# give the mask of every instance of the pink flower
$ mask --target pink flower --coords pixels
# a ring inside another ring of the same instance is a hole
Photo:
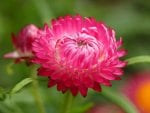
[[[150,113],[150,71],[143,71],[145,72],[138,73],[134,75],[129,79],[128,80],[124,87],[121,89],[123,89],[123,93],[132,101],[140,112],[138,113]]]
[[[98,104],[100,105],[96,105],[94,106],[85,113],[125,113],[121,108],[115,105],[111,104]]]
[[[16,37],[13,33],[12,37],[12,41],[14,46],[15,46],[16,50],[12,52],[8,53],[4,55],[4,58],[9,58],[16,59],[16,62],[26,59],[28,61],[32,56],[33,58],[32,49],[32,43],[34,40],[34,39],[38,37],[38,30],[39,30],[35,25],[32,24],[28,25],[21,30]]]
[[[122,68],[127,64],[123,61],[119,60],[119,58],[125,55],[126,51],[123,49],[119,49],[122,44],[122,39],[116,41],[115,35],[115,31],[105,26],[102,22],[98,22],[93,18],[86,18],[88,17],[83,18],[79,15],[72,17],[71,16],[61,17],[56,20],[52,20],[51,28],[47,26],[49,25],[45,25],[44,29],[41,33],[41,36],[33,44],[33,50],[35,54],[34,62],[41,65],[38,71],[38,74],[49,78],[48,86],[51,87],[57,85],[58,91],[67,92],[65,91],[70,90],[74,96],[79,92],[86,97],[88,88],[91,88],[99,92],[101,91],[100,85],[102,84],[107,86],[111,86],[110,80],[119,80],[121,75],[123,74]]]

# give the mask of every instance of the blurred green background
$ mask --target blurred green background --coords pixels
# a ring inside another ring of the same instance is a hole
[[[50,20],[57,17],[67,15],[81,14],[82,16],[93,17],[97,20],[105,22],[109,26],[115,29],[117,37],[123,37],[124,43],[124,47],[128,52],[127,58],[134,56],[143,55],[150,55],[150,0],[0,0],[0,87],[2,87],[9,90],[11,88],[18,82],[23,79],[30,76],[30,67],[26,67],[24,63],[13,65],[13,60],[7,60],[2,58],[4,54],[13,50],[13,47],[11,41],[11,32],[16,33],[23,27],[28,24],[34,24],[42,28],[44,23],[50,23]],[[32,112],[38,113],[35,103],[31,95],[30,85],[21,92],[15,95],[11,98],[9,102],[4,103],[0,102],[0,113],[34,113]],[[58,107],[60,110],[63,103],[64,95],[59,92],[57,92],[55,88],[47,89],[47,85],[46,82],[40,82],[40,91],[42,92],[42,96],[44,103],[46,109],[48,113],[58,113]],[[148,64],[141,64],[136,66],[130,66],[125,69],[125,75],[131,74],[133,72],[145,69],[150,69]],[[75,102],[79,104],[83,104],[85,109],[92,104],[90,102],[97,100],[97,94],[92,94],[85,98],[77,97],[83,99],[83,102]],[[78,111],[83,110],[79,106],[75,106]],[[90,104],[85,104],[87,100]],[[117,84],[121,84],[120,80]],[[61,98],[57,98],[58,95]],[[77,111],[74,113],[78,113]]]

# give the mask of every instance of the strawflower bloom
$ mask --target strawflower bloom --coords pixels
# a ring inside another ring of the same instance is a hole
[[[41,35],[33,44],[33,51],[35,55],[34,62],[41,65],[38,71],[38,74],[49,78],[48,86],[51,87],[57,84],[57,90],[64,93],[69,89],[75,97],[79,91],[83,97],[87,95],[88,88],[91,88],[99,92],[101,91],[100,85],[102,84],[107,86],[111,86],[110,80],[119,80],[124,71],[122,69],[127,63],[118,59],[126,54],[126,52],[124,49],[119,49],[122,44],[122,39],[116,41],[115,35],[115,31],[110,28],[106,27],[106,25],[101,22],[97,22],[94,18],[84,18],[79,15],[75,16],[69,16],[61,17],[55,20],[52,20],[51,27],[46,24],[42,32],[41,30]]]
[[[38,37],[38,32],[39,30],[35,25],[31,24],[26,26],[15,36],[16,35],[12,34],[12,41],[13,45],[16,49],[15,51],[8,53],[4,55],[4,58],[7,58],[16,59],[16,62],[19,62],[23,60],[30,61],[30,58],[33,57],[32,50],[32,43],[35,39],[36,38]]]
[[[150,113],[150,71],[146,71],[138,73],[137,73],[131,77],[123,88],[123,92],[135,105],[140,112],[138,113]]]

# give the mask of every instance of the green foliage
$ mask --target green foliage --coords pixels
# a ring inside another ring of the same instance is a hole
[[[33,82],[33,79],[31,78],[25,78],[25,79],[15,85],[10,92],[11,95],[17,93],[27,85],[32,82]]]
[[[0,101],[3,101],[6,97],[6,95],[4,90],[1,86],[0,89]]]
[[[132,102],[129,101],[128,98],[127,98],[123,95],[118,92],[114,91],[109,88],[104,87],[103,90],[104,91],[100,93],[103,97],[116,104],[122,108],[126,113],[138,113],[138,111]]]

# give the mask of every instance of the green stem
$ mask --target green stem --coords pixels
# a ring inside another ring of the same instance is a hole
[[[138,56],[130,58],[126,60],[128,63],[128,65],[137,64],[135,63],[140,63],[149,62],[150,64],[150,56],[146,55],[142,55],[144,56]]]
[[[127,113],[138,113],[138,112],[133,104],[124,96],[111,90],[110,89],[105,87],[104,89],[103,87],[103,91],[100,93],[104,98],[108,99],[114,103],[119,106]]]
[[[64,103],[65,101],[64,106],[62,112],[63,113],[71,113],[72,110],[73,98],[72,94],[69,92],[68,92],[65,98],[65,99]]]
[[[36,74],[34,73],[36,72],[35,68],[32,68],[33,70],[32,69],[33,73],[32,71],[31,76],[34,80],[35,79],[37,80],[33,81],[32,88],[33,97],[34,97],[38,110],[39,108],[39,113],[46,113],[43,102],[42,101],[42,100],[39,89],[39,85]]]

